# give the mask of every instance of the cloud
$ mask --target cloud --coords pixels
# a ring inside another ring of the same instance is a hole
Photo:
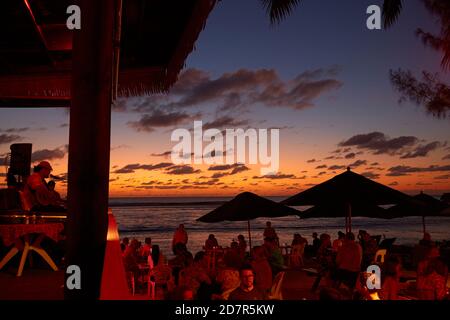
[[[328,167],[328,170],[332,171],[337,170],[343,170],[347,168],[345,165],[335,165]]]
[[[13,142],[22,140],[24,138],[18,135],[0,134],[0,145],[4,144],[8,144]]]
[[[203,124],[203,130],[206,130],[214,128],[235,128],[245,126],[249,124],[249,120],[238,120],[228,116],[222,116],[210,122]]]
[[[373,132],[366,134],[359,134],[354,136],[343,142],[339,143],[339,146],[343,147],[345,146],[356,147],[360,149],[364,149],[372,151],[375,155],[385,154],[394,155],[403,153],[405,148],[409,148],[415,145],[419,142],[419,138],[412,136],[403,136],[395,138],[390,138],[384,134],[380,132]]]
[[[127,123],[130,127],[140,132],[142,131],[147,132],[153,132],[157,128],[165,127],[169,127],[182,124],[199,116],[200,115],[193,115],[183,112],[173,111],[175,112],[167,112],[160,109],[154,109],[151,113],[142,115],[140,121],[131,121]]]
[[[34,162],[45,160],[62,159],[67,154],[68,150],[68,145],[66,145],[66,146],[58,148],[56,148],[52,150],[46,149],[38,150],[32,153],[31,160]]]
[[[114,171],[113,173],[120,174],[125,174],[134,173],[136,169],[137,170],[141,169],[142,170],[148,170],[148,171],[161,169],[173,166],[173,164],[171,163],[166,163],[162,162],[164,163],[160,163],[153,165],[142,165],[138,163],[134,164],[129,164],[119,169]]]
[[[411,152],[406,153],[406,154],[400,157],[403,159],[408,159],[413,158],[424,157],[428,156],[429,153],[435,150],[440,148],[442,145],[440,142],[436,141],[423,145],[421,145]]]
[[[162,153],[157,154],[159,153],[152,153],[151,156],[156,157],[162,157],[167,158],[171,155],[172,151],[166,151]]]
[[[442,175],[434,177],[434,179],[441,180],[446,180],[450,179],[450,174],[445,174],[447,175]]]
[[[270,179],[274,180],[285,179],[299,179],[293,174],[286,174],[278,173],[275,175],[255,176],[253,176],[253,179]]]
[[[374,163],[369,164],[372,166],[377,166],[380,164],[378,162],[374,162]]]
[[[176,165],[178,166],[173,166],[166,169],[166,173],[169,174],[177,175],[192,174],[201,172],[201,170],[195,170],[192,166],[188,165]]]
[[[365,160],[358,160],[349,165],[349,167],[353,168],[357,168],[364,165],[367,165],[367,161]]]
[[[289,80],[282,80],[274,69],[259,69],[255,70],[241,69],[231,72],[227,72],[215,78],[205,71],[191,68],[181,73],[177,82],[171,89],[169,95],[154,95],[150,97],[126,100],[121,98],[114,106],[115,110],[126,110],[132,107],[135,111],[146,112],[158,107],[169,109],[216,105],[222,111],[227,111],[239,109],[243,109],[256,103],[269,107],[283,107],[295,109],[302,109],[314,105],[316,99],[325,94],[338,89],[342,86],[342,82],[335,78],[339,72],[336,67],[306,71]]]
[[[233,169],[240,166],[244,166],[242,165],[244,164],[236,163],[234,164],[228,165],[230,164],[222,165],[214,165],[209,167],[208,170],[209,171],[223,171]]]
[[[399,184],[399,183],[395,181],[391,183],[390,182],[389,186],[398,186]]]
[[[379,174],[369,171],[370,172],[365,172],[361,174],[363,176],[369,179],[371,179],[375,180],[380,178],[380,174]]]
[[[357,156],[356,155],[355,153],[350,153],[346,155],[345,154],[345,159],[353,159]]]
[[[335,156],[331,156],[324,158],[324,160],[328,160],[335,159]]]
[[[24,127],[22,128],[14,128],[4,129],[0,129],[0,132],[9,133],[20,133],[25,132],[30,130],[30,128],[28,127]]]
[[[409,173],[414,173],[435,172],[445,172],[450,171],[450,165],[440,166],[436,165],[432,165],[428,167],[420,167],[400,166],[392,167],[388,169],[389,173],[388,172],[387,176],[405,176],[411,174]]]
[[[450,160],[450,154],[447,155],[442,158],[442,160]]]
[[[61,124],[57,127],[61,128],[64,128],[69,126],[69,124],[67,123],[62,123],[64,124]]]
[[[56,175],[50,174],[50,178],[56,181],[63,181],[61,182],[67,181],[68,177],[68,173],[62,173],[64,174]]]
[[[230,175],[238,174],[238,173],[250,170],[249,168],[243,165],[242,166],[236,167],[230,172]]]
[[[319,162],[315,159],[311,159],[306,161],[308,162],[306,163],[312,163]]]
[[[321,165],[319,166],[318,166],[314,169],[323,169],[327,168],[327,165]]]

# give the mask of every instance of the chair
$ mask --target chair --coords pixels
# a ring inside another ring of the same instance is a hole
[[[377,264],[383,264],[385,260],[385,257],[387,253],[387,250],[385,249],[378,249],[376,253],[374,259],[374,263]]]
[[[22,209],[27,212],[30,212],[32,208],[32,204],[30,200],[26,197],[24,192],[22,191],[18,191],[19,193]]]
[[[272,300],[283,300],[282,291],[282,286],[285,274],[285,272],[283,271],[277,274],[274,280],[272,287],[268,296],[269,299]]]

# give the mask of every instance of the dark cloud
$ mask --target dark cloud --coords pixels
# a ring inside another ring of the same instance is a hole
[[[407,153],[400,157],[403,159],[415,158],[428,156],[429,153],[435,150],[440,148],[442,145],[440,142],[436,141],[423,145],[421,145],[416,148],[412,151]]]
[[[365,172],[361,174],[363,176],[369,179],[371,179],[375,180],[380,178],[380,174],[375,173],[371,171],[367,172]]]
[[[64,174],[56,175],[50,174],[50,178],[56,181],[62,181],[60,182],[67,181],[68,177],[68,173],[62,173]]]
[[[357,156],[356,155],[355,153],[350,153],[346,155],[345,154],[345,159],[353,159]]]
[[[387,176],[402,176],[409,175],[410,173],[414,173],[435,172],[445,172],[450,171],[450,165],[440,166],[434,165],[432,165],[428,167],[420,167],[400,166],[392,167],[388,169],[389,173],[388,172]]]
[[[308,162],[306,163],[314,163],[319,162],[315,159],[311,159],[306,161]]]
[[[402,154],[405,148],[409,148],[415,145],[419,142],[419,138],[412,136],[403,136],[396,138],[389,138],[384,134],[380,132],[372,132],[372,133],[356,135],[347,140],[340,143],[339,144],[340,147],[347,146],[356,147],[360,149],[364,149],[372,151],[375,155],[384,154],[391,154],[389,155]]]
[[[192,166],[188,165],[176,165],[178,166],[173,166],[166,169],[166,173],[168,174],[179,175],[190,174],[199,173],[202,171],[200,170],[195,170]]]
[[[240,166],[243,166],[243,164],[235,163],[236,164],[216,165],[211,166],[207,169],[210,171],[223,171],[233,169]]]
[[[342,165],[334,165],[329,167],[328,166],[328,170],[332,171],[335,170],[343,170],[347,168],[346,166]]]
[[[399,184],[399,183],[395,181],[391,183],[390,182],[389,186],[398,186]]]
[[[142,115],[140,121],[132,121],[127,123],[130,127],[138,131],[151,132],[158,128],[165,127],[169,127],[182,124],[194,119],[198,115],[193,115],[183,112],[173,111],[175,112],[167,112],[160,109],[154,109],[151,113]]]
[[[324,172],[321,172],[317,175],[320,176],[325,175],[327,172],[323,171]]]
[[[111,147],[111,151],[113,151],[119,149],[126,149],[131,147],[129,145],[121,144],[123,145],[114,146],[116,147]]]
[[[243,165],[244,166],[235,167],[230,173],[230,175],[238,174],[239,173],[250,170],[249,168]]]
[[[367,161],[365,160],[358,160],[349,165],[349,167],[353,168],[357,168],[364,165],[367,165]]]
[[[319,166],[318,166],[314,169],[323,169],[327,168],[327,165],[321,165]]]
[[[0,132],[9,133],[22,133],[30,130],[30,128],[28,127],[25,127],[21,128],[17,128],[1,129],[0,127]]]
[[[68,123],[64,123],[58,126],[61,128],[64,128],[69,126],[69,124]]]
[[[378,162],[374,162],[374,163],[369,164],[372,166],[377,166],[380,164]]]
[[[445,174],[447,175],[442,175],[434,177],[434,179],[441,180],[450,180],[450,174]]]
[[[236,71],[225,73],[215,79],[207,72],[196,69],[188,69],[180,74],[179,79],[170,91],[169,95],[154,95],[150,97],[126,100],[121,98],[114,105],[115,111],[123,111],[132,108],[136,111],[147,112],[159,107],[167,109],[194,107],[213,104],[218,106],[221,111],[227,111],[245,108],[256,103],[271,107],[284,107],[296,109],[302,109],[314,105],[316,99],[325,94],[340,88],[342,84],[336,77],[338,73],[337,68],[329,68],[306,71],[293,79],[285,81],[281,79],[276,71],[272,69],[262,69],[256,70],[240,69]]]
[[[335,156],[331,156],[324,158],[324,160],[328,160],[335,159]]]
[[[33,162],[36,162],[44,160],[62,159],[67,154],[68,150],[68,146],[66,144],[66,146],[58,148],[56,148],[52,150],[46,149],[38,150],[32,153],[32,154],[31,158]]]
[[[255,176],[253,176],[253,179],[270,179],[274,180],[285,179],[299,179],[293,174],[286,174],[278,173],[275,175]]]
[[[442,160],[450,160],[450,154],[447,155],[442,158]]]
[[[0,134],[0,145],[4,144],[8,144],[13,142],[22,140],[24,138],[18,135]]]
[[[235,128],[245,126],[249,124],[249,120],[238,120],[234,118],[227,116],[222,116],[210,122],[203,124],[203,130],[206,130],[214,128]]]
[[[136,169],[137,170],[141,169],[142,170],[148,170],[148,171],[161,169],[166,168],[173,166],[173,164],[171,163],[160,163],[153,165],[142,165],[138,163],[134,164],[129,164],[119,169],[114,171],[113,173],[120,174],[125,174],[134,173]]]
[[[171,155],[172,151],[166,151],[162,153],[157,154],[159,153],[152,153],[151,156],[156,157],[163,157],[167,158]]]

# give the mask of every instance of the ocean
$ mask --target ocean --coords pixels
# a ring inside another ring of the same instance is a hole
[[[183,223],[188,234],[188,249],[194,254],[201,250],[209,234],[214,234],[222,247],[229,246],[233,239],[237,240],[239,234],[244,235],[248,243],[247,221],[211,223],[196,222],[196,219],[216,208],[222,203],[231,199],[230,197],[187,197],[183,198],[167,197],[150,197],[148,198],[110,198],[110,206],[119,226],[119,232],[121,239],[125,237],[134,238],[143,242],[145,237],[152,237],[152,244],[158,244],[165,255],[170,258],[172,254],[171,247],[172,236],[179,224]],[[263,244],[263,236],[262,236],[266,221],[271,221],[278,234],[281,244],[290,244],[294,233],[299,233],[311,243],[313,232],[330,234],[332,239],[337,238],[337,231],[345,231],[345,218],[318,218],[301,220],[296,216],[278,218],[259,218],[251,221],[252,246]],[[396,238],[395,244],[406,245],[415,245],[422,237],[422,217],[411,217],[388,220],[354,217],[352,221],[353,232],[357,233],[359,229],[364,229],[372,235],[381,235],[387,238]],[[428,217],[426,221],[426,228],[434,241],[450,240],[450,217]],[[275,201],[281,201],[285,197],[267,197]]]

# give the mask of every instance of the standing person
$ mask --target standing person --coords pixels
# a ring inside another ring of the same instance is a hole
[[[210,234],[205,242],[205,250],[213,250],[216,246],[216,248],[220,246],[219,245],[217,239],[216,239],[214,234]]]
[[[240,275],[240,286],[231,293],[228,300],[264,300],[264,295],[262,291],[254,286],[254,280],[255,276],[252,268],[250,265],[246,265],[241,268],[239,273]]]
[[[316,256],[319,249],[321,245],[321,242],[316,231],[312,235],[313,240],[312,245],[311,252],[313,257],[315,257]]]
[[[275,240],[277,243],[278,245],[278,238],[277,234],[275,230],[272,226],[270,221],[267,221],[266,223],[266,227],[263,234],[264,239]]]
[[[243,235],[239,235],[238,238],[238,243],[240,255],[243,260],[245,257],[246,250],[247,246],[247,243],[244,236]]]
[[[143,260],[147,260],[147,259],[152,252],[152,241],[151,237],[146,237],[144,241],[144,245],[142,246],[140,251],[140,255]]]
[[[175,246],[179,243],[184,244],[182,245],[187,246],[188,238],[188,236],[186,231],[184,228],[184,224],[180,224],[178,228],[176,230],[174,234],[172,244],[172,248],[175,255]]]
[[[351,289],[355,287],[359,274],[361,270],[362,256],[362,249],[360,245],[355,241],[355,237],[353,233],[349,232],[346,236],[346,238],[343,245],[338,251],[336,259],[336,264],[337,268],[335,276],[336,283],[335,284],[337,288],[343,283]]]
[[[272,286],[272,270],[270,265],[267,259],[264,248],[260,246],[253,247],[252,257],[253,257],[251,264],[252,267],[255,272],[255,286],[263,292],[268,294]]]
[[[334,240],[332,246],[333,252],[337,253],[337,252],[339,249],[343,244],[345,238],[345,234],[343,232],[339,231],[338,234],[338,238]]]

